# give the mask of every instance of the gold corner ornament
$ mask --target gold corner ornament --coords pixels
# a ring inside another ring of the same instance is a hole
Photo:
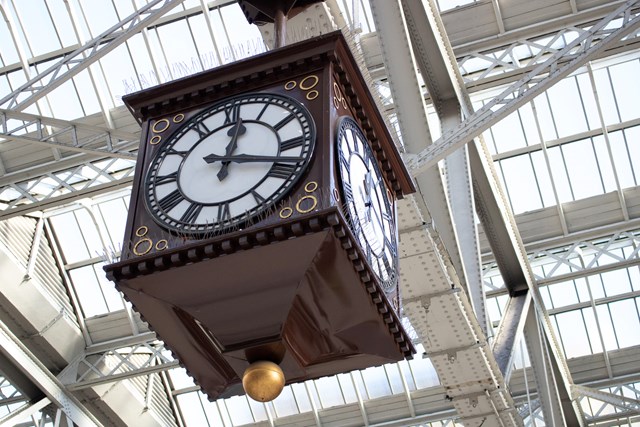
[[[304,185],[304,190],[307,194],[301,197],[295,205],[295,212],[302,214],[310,212],[317,208],[318,204],[318,200],[316,196],[310,193],[315,192],[318,188],[318,183],[315,181],[310,181]],[[293,208],[289,206],[285,206],[279,211],[279,215],[281,219],[286,219],[292,216],[294,212]],[[308,203],[307,207],[303,206]]]
[[[155,121],[151,127],[151,130],[154,135],[150,138],[149,143],[151,145],[155,145],[159,144],[162,140],[162,135],[157,135],[166,131],[170,127],[171,123],[181,123],[184,119],[186,115],[179,113],[174,116],[171,120],[164,118]]]
[[[310,75],[305,77],[298,83],[294,80],[291,80],[284,84],[284,90],[290,91],[297,87],[299,87],[302,91],[306,92],[305,98],[308,100],[312,100],[316,99],[319,95],[318,91],[314,89],[319,83],[319,77],[316,75]]]
[[[136,242],[133,248],[133,253],[137,256],[141,256],[146,254],[150,252],[154,247],[156,251],[160,251],[168,248],[168,241],[165,239],[161,239],[154,243],[154,241],[146,236],[149,230],[147,226],[144,225],[137,228],[135,232],[136,236],[142,238]]]

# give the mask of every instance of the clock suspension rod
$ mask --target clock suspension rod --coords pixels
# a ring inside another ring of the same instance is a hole
[[[274,48],[283,47],[286,43],[286,23],[288,18],[286,8],[283,0],[277,0],[275,5],[274,24]]]

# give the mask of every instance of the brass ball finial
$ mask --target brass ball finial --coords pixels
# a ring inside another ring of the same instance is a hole
[[[285,377],[281,368],[275,363],[264,360],[260,360],[252,363],[245,371],[242,380],[243,387],[248,396],[257,401],[266,402],[274,400],[283,390],[285,383]]]

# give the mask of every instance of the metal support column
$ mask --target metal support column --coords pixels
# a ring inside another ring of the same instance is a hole
[[[54,403],[64,411],[66,415],[72,419],[74,423],[81,427],[102,426],[98,419],[86,408],[82,405],[78,399],[66,390],[60,382],[20,341],[8,328],[3,322],[0,322],[0,353],[8,359],[26,376]]]

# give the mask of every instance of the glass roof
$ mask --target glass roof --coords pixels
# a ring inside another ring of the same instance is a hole
[[[624,192],[639,186],[640,174],[640,50],[591,62],[483,133],[514,214],[531,214],[549,208],[562,210],[567,204],[612,193],[620,194],[624,211]],[[121,119],[114,110],[122,104],[121,96],[269,50],[257,27],[248,25],[235,1],[188,0],[24,111],[67,121],[94,116],[113,126]],[[613,237],[528,253],[530,262],[566,359],[602,354],[640,345],[640,270],[636,261],[640,245],[640,230],[631,230]],[[418,357],[411,360],[287,386],[281,396],[268,405],[241,396],[209,402],[181,367],[168,370],[168,395],[175,401],[182,426],[238,426],[306,413],[351,404],[358,404],[391,395],[405,395],[441,384],[430,360],[421,356],[425,348],[417,341]],[[0,99],[74,49],[119,22],[145,3],[133,0],[5,1],[1,5],[7,19],[0,21]],[[54,232],[68,278],[69,290],[77,299],[84,322],[132,309],[102,272],[102,266],[119,255],[131,191],[129,187],[46,211],[46,218]],[[0,194],[0,202],[12,203],[28,192],[44,196],[68,192],[68,186],[88,187],[133,174],[134,160],[117,159],[89,163],[79,168],[34,177]],[[495,334],[509,297],[496,264],[492,260],[483,266],[488,315]],[[376,32],[368,1],[336,1],[348,23],[367,33]],[[501,51],[459,62],[461,71],[469,83],[479,74],[484,78],[500,73],[490,65],[505,54]],[[20,392],[0,377],[0,399],[13,402],[1,407],[0,416],[20,406]],[[589,417],[604,416],[614,409],[587,397],[580,402]],[[478,109],[503,89],[501,85],[472,92],[473,105]],[[375,82],[393,123],[397,123],[387,80]],[[525,425],[545,425],[538,405],[526,403]],[[639,382],[602,389],[638,399]],[[523,46],[510,53],[512,63],[534,57],[541,51]],[[526,346],[521,345],[514,367],[531,366]],[[439,125],[433,106],[428,106],[433,139],[439,137]],[[439,421],[423,422],[422,426],[459,426],[448,416]],[[474,1],[439,1],[442,12]],[[567,41],[560,37],[552,43],[557,49]],[[0,136],[0,148],[6,140]]]

